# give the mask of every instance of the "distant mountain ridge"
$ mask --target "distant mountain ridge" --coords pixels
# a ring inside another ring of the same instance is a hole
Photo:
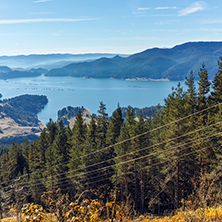
[[[184,80],[185,76],[188,76],[192,69],[197,80],[198,76],[198,72],[204,62],[209,74],[209,79],[213,79],[218,69],[218,65],[217,61],[222,54],[222,42],[189,42],[170,48],[166,48],[162,49],[158,48],[148,49],[142,52],[134,54],[125,58],[118,56],[111,58],[106,58],[104,57],[91,62],[85,62],[73,63],[63,67],[64,68],[53,69],[46,73],[46,76],[72,76],[77,77],[100,78],[116,78],[129,79],[133,78],[154,79]]]
[[[7,66],[0,66],[0,79],[16,78],[23,77],[34,77],[39,76],[46,73],[48,70],[40,68],[36,69],[25,70],[21,69],[12,69]]]
[[[104,57],[110,58],[115,56],[117,54],[105,53],[98,53],[78,54],[61,54],[57,53],[59,54],[36,54],[26,55],[6,56],[0,56],[0,66],[7,66],[11,68],[16,68],[18,67],[26,69],[37,68],[42,68],[50,70],[50,69],[55,68],[62,67],[73,62],[90,61],[95,60],[99,58]]]

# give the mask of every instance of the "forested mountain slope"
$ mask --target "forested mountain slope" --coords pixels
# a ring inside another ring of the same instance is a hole
[[[42,69],[42,68],[26,70],[20,69],[12,69],[6,66],[0,66],[0,79],[16,78],[23,77],[34,77],[39,76],[47,72],[49,70]]]
[[[53,69],[46,73],[47,76],[69,76],[82,77],[105,78],[124,78],[122,79],[133,78],[158,79],[180,80],[184,80],[185,76],[188,76],[191,70],[193,70],[195,75],[195,79],[199,78],[197,73],[202,64],[205,63],[209,74],[209,79],[212,80],[217,70],[217,61],[222,52],[222,42],[190,42],[170,48],[164,48],[166,49],[155,48],[146,50],[140,53],[135,54],[125,58],[118,56],[111,58],[103,58],[90,62],[83,62],[71,64],[58,69]]]
[[[23,137],[38,138],[36,137],[29,137],[35,135],[39,133],[43,130],[44,126],[38,119],[37,113],[41,111],[48,102],[47,96],[31,95],[22,95],[13,98],[1,100],[0,103],[0,143],[10,143],[10,141],[22,141]],[[21,137],[20,139],[15,137]]]

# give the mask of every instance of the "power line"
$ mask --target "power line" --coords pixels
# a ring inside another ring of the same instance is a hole
[[[215,147],[213,146],[209,146],[207,147],[201,148],[191,152],[187,153],[187,154],[174,157],[170,158],[167,160],[152,164],[151,165],[140,168],[140,170],[144,169],[149,168],[160,165],[167,162],[171,161],[173,159],[178,159],[185,156],[188,156],[197,152],[200,151],[211,148]],[[112,178],[110,177],[108,178],[107,178],[91,182],[87,183],[87,185],[91,185],[95,183],[102,182],[106,180]],[[133,174],[131,173],[137,170],[139,169],[136,169],[136,170],[131,170],[131,172],[123,173],[117,176],[121,176],[127,174]],[[34,191],[43,191],[45,190],[34,189],[36,190],[31,190]],[[46,193],[50,193],[53,191],[46,191]],[[170,178],[172,178],[176,173],[172,175],[171,176]],[[158,195],[164,191],[165,190],[161,191]],[[169,181],[168,179],[166,183],[170,182]],[[74,186],[72,185],[71,185],[69,186]],[[66,188],[68,188],[67,185]],[[5,193],[7,193],[6,191]]]
[[[104,167],[87,172],[81,172],[81,173],[70,176],[68,176],[64,178],[55,179],[47,182],[47,183],[61,181],[59,180],[64,180],[69,179],[80,176],[84,176],[84,174],[87,174],[87,176],[92,173],[99,172],[99,171],[114,167],[120,165],[137,161],[142,159],[148,157],[159,154],[166,153],[170,151],[172,151],[178,148],[179,147],[194,143],[195,142],[200,141],[204,139],[209,138],[216,136],[220,136],[222,133],[222,132],[207,136],[205,136],[205,137],[194,140],[191,140],[191,141],[179,144],[177,146],[171,147],[171,149],[154,152],[150,154],[129,160],[118,163]],[[26,187],[34,186],[38,185],[42,185],[42,183],[40,183],[34,184],[32,180],[31,182],[28,182],[33,184],[25,186]],[[26,185],[26,183],[21,183],[17,185]],[[82,180],[78,181],[80,182],[86,180],[84,179]],[[179,151],[182,151],[184,150],[188,148],[186,148],[181,150]],[[57,185],[59,186],[60,184],[58,183]],[[47,178],[42,178],[45,179],[49,179]],[[59,175],[54,175],[56,176],[60,175],[58,174]],[[94,177],[97,178],[98,176]],[[195,146],[195,145],[196,144],[192,145]],[[91,177],[90,179],[92,179]]]
[[[165,143],[181,138],[197,132],[201,131],[210,127],[212,127],[218,124],[222,123],[222,122],[219,122],[212,124],[208,126],[203,127],[199,129],[192,131],[177,137],[169,139],[170,140],[159,142],[161,143],[154,144],[150,146],[137,150],[133,151],[129,153],[127,153],[123,155],[119,156],[103,161],[89,165],[85,167],[84,167],[69,171],[68,173],[70,173],[86,169],[90,167],[91,167],[112,161],[116,159],[120,158],[140,152],[148,149],[153,148],[157,146],[162,145]],[[56,174],[56,175],[45,178],[41,178],[24,183],[23,184],[29,183],[33,183],[35,181],[40,181],[45,179],[49,179],[54,177],[63,175],[67,174],[66,172],[64,173]],[[72,176],[68,176],[70,177],[65,177],[68,178],[72,178]],[[89,170],[88,175],[90,172]],[[110,167],[113,165],[109,166]],[[103,167],[102,169],[104,169]]]
[[[178,122],[187,118],[191,116],[193,116],[197,114],[210,109],[220,105],[221,103],[216,105],[215,105],[204,110],[202,110],[194,114],[184,117],[180,119],[164,125],[156,128],[154,129],[141,134],[130,138],[128,139],[115,144],[104,148],[100,150],[92,152],[92,153],[85,155],[82,156],[68,161],[68,162],[88,156],[96,153],[99,152],[103,151],[114,146],[119,145],[123,143],[134,139],[140,136],[146,135],[146,134],[156,130],[164,127],[171,124]],[[35,171],[31,173],[21,176],[22,177],[26,176],[27,175],[32,175],[32,174],[41,172],[52,168],[57,166],[65,164],[67,162],[64,162],[44,169],[40,171]],[[2,182],[5,183],[11,181],[13,181],[17,179],[13,179],[8,181]],[[130,155],[131,153],[127,154],[125,155]],[[98,163],[96,164],[100,164],[102,163]],[[152,145],[155,146],[157,145]],[[183,134],[182,136],[184,136]],[[145,149],[144,147],[143,149]],[[135,161],[134,159],[133,161]],[[104,162],[103,160],[102,162]]]
[[[41,169],[43,170],[34,171],[34,172],[23,175],[21,177],[29,176],[30,175],[39,173],[52,168],[69,163],[69,162],[77,160],[81,158],[87,157],[89,156],[97,153],[108,149],[121,144],[137,138],[139,137],[155,131],[170,125],[175,123],[179,122],[188,118],[196,115],[216,107],[222,104],[222,103],[220,103],[215,105],[214,105],[205,109],[199,111],[189,115],[181,118],[179,119],[166,124],[158,127],[156,128],[143,133],[130,138],[114,144],[107,147],[103,148],[99,150],[94,151],[88,154],[83,155],[79,157],[72,159],[69,160],[62,163],[57,164],[47,168]],[[9,181],[13,181],[13,178],[12,180]],[[8,182],[7,180],[6,182]]]
[[[72,178],[84,174],[90,175],[88,174],[93,173],[100,171],[99,170],[110,168],[116,165],[114,164],[109,166],[97,169],[92,171],[86,172],[85,173],[83,172],[79,174],[77,174],[73,176],[69,176],[64,178],[56,179],[54,180],[56,181],[60,180],[64,180],[68,178]],[[198,130],[193,131],[178,137],[170,139],[171,140],[160,142],[162,143],[152,145],[151,147],[159,145],[163,143],[165,143],[179,138],[185,136],[189,135],[189,134],[197,132],[204,129],[209,128],[209,125],[208,127],[204,127]],[[76,171],[88,168],[89,167],[113,160],[117,158],[116,156],[116,158],[108,159],[107,161],[103,161],[96,164],[91,165],[83,168],[79,168],[73,171]],[[49,176],[51,177],[37,179],[35,180],[24,183],[20,183],[20,185],[24,185],[30,183],[34,184],[32,183],[35,181],[40,181],[46,179],[52,178],[53,176]],[[131,155],[132,153],[136,153],[135,152],[135,151],[118,157],[120,158],[124,156]],[[150,153],[152,154],[148,154],[148,156],[142,157],[140,158],[144,158],[158,153]],[[137,151],[146,150],[144,149],[150,148],[150,147],[146,147],[144,148]],[[168,150],[164,151],[164,150],[158,152],[162,152],[160,153],[170,151]],[[54,176],[58,176],[65,174],[63,173],[62,174],[58,174]],[[208,137],[206,137],[198,139],[199,140],[201,140]],[[194,141],[190,141],[189,143],[196,142]],[[215,124],[210,125],[212,126],[217,125]],[[43,183],[40,183],[36,185],[40,185]],[[186,145],[186,143],[184,143],[183,145]],[[180,144],[177,146],[182,146]],[[212,135],[210,136],[214,136],[216,135]],[[124,164],[125,162],[121,163]],[[216,123],[218,124],[219,123],[221,122]],[[136,159],[132,160],[135,161],[135,160]],[[121,164],[120,162],[119,164]],[[7,188],[6,186],[5,188]]]

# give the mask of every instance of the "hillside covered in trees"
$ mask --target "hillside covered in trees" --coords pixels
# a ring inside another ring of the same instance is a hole
[[[221,143],[222,99],[222,58],[220,58],[218,71],[212,83],[208,80],[207,67],[203,64],[198,73],[200,79],[196,89],[194,82],[194,75],[192,71],[186,81],[188,89],[184,91],[179,83],[165,99],[165,105],[157,110],[154,116],[146,121],[140,115],[139,122],[135,121],[135,113],[132,107],[128,107],[124,121],[122,111],[118,106],[109,120],[106,111],[106,105],[101,101],[97,116],[92,115],[89,127],[84,123],[80,109],[77,116],[74,128],[65,127],[61,120],[58,124],[50,120],[37,141],[30,143],[26,142],[20,145],[14,143],[11,149],[3,153],[0,160],[1,212],[6,212],[8,206],[14,204],[19,208],[24,203],[33,202],[43,204],[41,197],[47,194],[52,200],[56,200],[58,193],[56,189],[60,188],[63,195],[67,193],[70,200],[86,197],[90,199],[98,199],[105,203],[110,202],[117,203],[121,206],[126,207],[132,215],[150,213],[161,215],[168,214],[179,208],[187,208],[191,203],[194,208],[205,207],[221,204],[221,183],[221,162],[222,155]]]
[[[12,69],[6,66],[0,66],[0,79],[18,78],[21,77],[34,77],[39,76],[47,72],[48,70],[40,68],[36,69],[25,70],[21,69]]]
[[[39,137],[35,133],[40,133],[44,127],[44,126],[39,120],[37,115],[44,107],[48,102],[47,96],[40,95],[22,95],[11,98],[0,100],[0,144],[9,144],[13,141],[19,142],[24,141],[24,138],[35,140]]]
[[[189,75],[190,70],[193,70],[195,79],[199,79],[198,72],[199,68],[203,62],[208,68],[209,79],[213,80],[216,70],[218,57],[221,56],[222,42],[189,42],[170,48],[156,48],[148,49],[139,53],[134,54],[124,58],[120,56],[116,56],[112,58],[101,58],[94,61],[74,63],[67,65],[62,68],[53,69],[46,73],[46,76],[72,76],[77,77],[100,78],[134,79],[165,79],[177,81],[184,80],[185,76]]]

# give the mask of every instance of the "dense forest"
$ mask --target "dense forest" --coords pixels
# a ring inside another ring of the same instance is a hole
[[[25,94],[27,95],[22,95],[7,99],[0,100],[0,118],[9,117],[13,119],[17,123],[23,126],[37,126],[40,121],[38,120],[37,113],[41,111],[48,102],[48,98],[46,96],[42,95],[29,95]]]
[[[7,206],[14,204],[32,202],[42,204],[41,195],[45,192],[49,194],[52,199],[56,199],[57,189],[60,188],[62,193],[67,193],[71,200],[85,195],[88,199],[96,198],[104,202],[116,201],[121,205],[129,206],[130,212],[142,214],[151,213],[160,215],[171,212],[192,202],[196,207],[211,206],[217,204],[221,201],[222,171],[221,131],[222,109],[222,56],[218,62],[219,68],[212,83],[208,79],[207,67],[203,64],[198,73],[199,77],[198,88],[194,83],[194,75],[192,71],[186,79],[187,91],[183,89],[179,83],[165,99],[163,107],[159,107],[153,118],[145,120],[141,115],[138,121],[135,120],[135,113],[133,108],[129,106],[126,112],[126,116],[124,120],[120,106],[115,110],[109,119],[106,110],[106,105],[101,101],[97,116],[92,115],[89,126],[85,124],[80,109],[77,115],[77,120],[72,130],[61,122],[53,122],[51,118],[36,142],[25,142],[19,145],[14,143],[9,151],[5,149],[0,160],[1,212],[7,211]]]

